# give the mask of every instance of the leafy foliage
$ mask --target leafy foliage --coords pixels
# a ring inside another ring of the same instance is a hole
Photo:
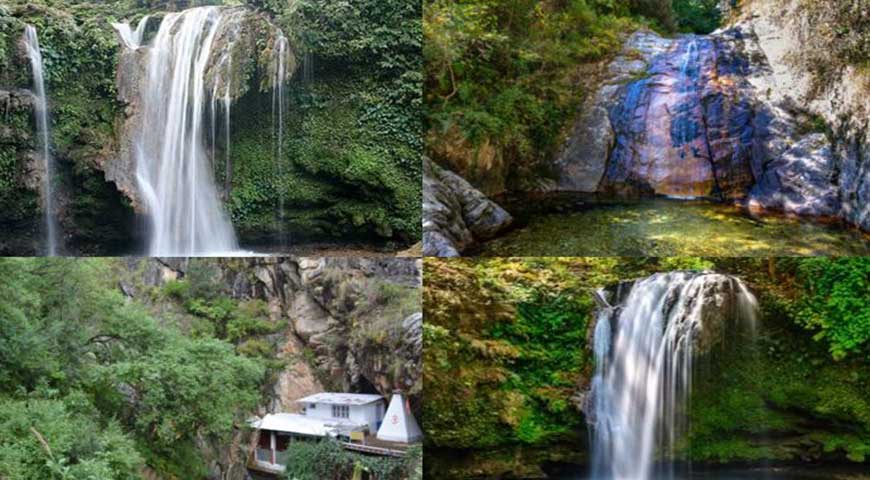
[[[677,27],[680,31],[693,33],[704,34],[712,32],[719,26],[721,13],[719,9],[720,0],[673,0],[673,8],[677,21]]]
[[[114,420],[104,424],[99,415],[81,392],[76,392],[62,399],[11,399],[0,396],[0,475],[23,480],[63,479],[68,480],[90,480],[94,478],[124,480],[139,479],[138,471],[143,461],[132,440]]]
[[[575,109],[579,98],[577,65],[602,58],[617,51],[620,44],[619,32],[631,28],[625,4],[620,2],[574,0],[566,2],[542,2],[523,0],[497,1],[472,1],[428,0],[424,9],[424,31],[425,83],[430,149],[435,158],[473,181],[486,176],[493,163],[500,162],[512,168],[508,173],[519,175],[534,168],[553,153],[563,128]],[[501,160],[491,160],[493,147]],[[461,148],[463,153],[449,152],[448,148]]]
[[[188,478],[200,475],[205,468],[193,442],[195,438],[223,439],[240,419],[241,413],[255,405],[265,370],[258,362],[235,354],[233,345],[211,338],[191,339],[169,325],[160,325],[139,305],[125,300],[114,283],[109,260],[47,259],[7,259],[0,261],[4,281],[0,286],[4,300],[0,302],[0,325],[5,333],[0,341],[0,425],[4,426],[0,439],[0,475],[15,478],[136,478],[144,462],[158,471]]]
[[[408,478],[421,478],[420,473],[414,473],[421,469],[422,464],[420,456],[422,452],[418,450],[416,455],[408,455],[406,460],[380,456],[367,456],[350,452],[333,440],[308,442],[294,442],[288,452],[286,480],[342,480],[354,478],[367,478],[371,480],[400,480]]]
[[[813,338],[817,340],[826,339],[833,358],[839,360],[850,354],[870,351],[870,265],[870,259],[863,257],[851,257],[838,259],[816,258],[802,260],[798,266],[798,279],[804,282],[804,294],[796,302],[794,312],[796,321],[808,329],[817,331]]]

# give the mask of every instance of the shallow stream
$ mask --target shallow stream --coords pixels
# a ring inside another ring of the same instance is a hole
[[[609,203],[592,203],[575,199],[527,199],[505,202],[505,207],[515,216],[517,227],[505,234],[478,247],[465,255],[494,256],[677,256],[682,255],[715,256],[870,255],[870,236],[845,227],[777,215],[751,216],[740,207],[704,200],[677,200],[662,198],[637,202]]]

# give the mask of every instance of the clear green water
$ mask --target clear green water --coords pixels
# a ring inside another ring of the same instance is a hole
[[[518,219],[519,227],[496,239],[485,243],[468,254],[484,256],[757,256],[870,255],[870,236],[853,230],[775,215],[753,218],[737,207],[707,201],[656,199],[637,203],[602,204],[566,207],[562,205],[557,213],[551,208],[543,209],[532,200],[526,200],[524,206],[507,206]]]

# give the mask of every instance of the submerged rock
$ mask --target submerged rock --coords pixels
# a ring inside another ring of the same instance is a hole
[[[493,237],[511,224],[513,220],[510,214],[494,202],[490,200],[459,176],[438,166],[429,159],[424,158],[423,197],[423,254],[429,256],[458,256],[477,241],[485,240]]]

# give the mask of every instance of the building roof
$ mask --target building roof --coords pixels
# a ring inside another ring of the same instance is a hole
[[[328,404],[351,405],[364,405],[378,401],[383,401],[383,396],[372,394],[333,393],[325,392],[316,394],[300,399],[296,400],[297,403],[313,403]]]
[[[344,432],[361,429],[367,425],[345,420],[331,419],[320,419],[303,415],[286,413],[279,413],[275,414],[268,414],[263,419],[253,422],[252,426],[259,429],[313,436],[319,436],[324,437],[329,435],[333,435],[337,432]]]

